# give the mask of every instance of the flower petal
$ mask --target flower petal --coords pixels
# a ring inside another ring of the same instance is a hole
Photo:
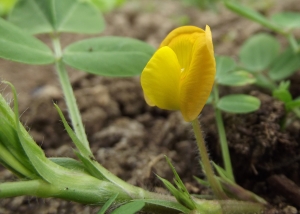
[[[172,49],[166,46],[159,49],[155,53],[150,60],[144,69],[141,75],[141,83],[144,93],[146,102],[150,105],[155,105],[162,109],[171,110],[180,110],[179,97],[180,66],[176,55]]]
[[[194,43],[192,50],[191,59],[191,63],[189,69],[186,73],[183,80],[181,81],[180,90],[180,109],[185,120],[188,121],[194,120],[199,114],[203,108],[209,96],[214,82],[216,69],[215,60],[213,50],[213,46],[211,37],[211,33],[209,28],[207,25],[206,29],[205,34],[198,34],[198,39]]]
[[[181,66],[182,71],[190,70],[189,69],[190,65],[192,56],[192,51],[195,40],[197,40],[199,36],[199,34],[205,34],[205,31],[197,27],[193,26],[185,26],[177,28],[175,30],[171,31],[161,44],[161,48],[163,46],[168,46],[174,51],[177,56],[179,63]]]
[[[183,27],[179,27],[170,32],[167,36],[162,42],[160,46],[161,47],[166,46],[170,46],[170,44],[174,39],[178,38],[178,36],[186,34],[187,35],[197,33],[204,33],[204,30],[195,26],[181,26]]]

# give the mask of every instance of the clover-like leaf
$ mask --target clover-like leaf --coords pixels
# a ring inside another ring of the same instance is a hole
[[[243,45],[240,50],[239,54],[240,60],[245,69],[248,69],[249,71],[256,72],[260,72],[267,68],[277,56],[279,54],[280,46],[278,41],[273,37],[269,35],[264,33],[260,33],[249,38]]]
[[[219,77],[229,72],[234,70],[236,68],[236,64],[233,58],[226,56],[217,56],[215,57],[216,61],[216,79],[219,79]]]
[[[49,64],[53,63],[55,59],[50,48],[43,43],[39,40],[28,34],[21,29],[8,22],[1,18],[0,19],[0,57],[10,60],[28,64]]]
[[[300,14],[295,12],[280,12],[282,13],[277,13],[272,16],[271,18],[273,22],[279,25],[283,28],[287,30],[295,29],[296,28],[300,28]]]
[[[20,27],[26,31],[32,34],[60,32],[86,33],[88,34],[101,32],[104,28],[104,22],[102,16],[96,8],[87,1],[75,0],[19,0],[9,17],[9,21]]]
[[[72,44],[65,49],[63,58],[64,62],[70,66],[90,73],[107,76],[132,76],[140,74],[154,52],[154,48],[148,44],[138,40],[129,38],[119,37],[103,37],[99,38],[95,38],[83,40]]]
[[[268,73],[271,79],[276,81],[284,79],[290,76],[295,72],[300,69],[300,53],[295,53],[293,49],[289,47],[274,60],[270,67],[270,69]]]
[[[221,98],[217,104],[217,107],[221,110],[231,113],[249,113],[257,110],[260,106],[260,100],[257,98],[249,95],[239,94],[236,94],[232,95],[228,95]]]
[[[224,75],[221,75],[218,80],[217,80],[219,84],[229,86],[242,86],[255,83],[256,80],[252,73],[245,71],[241,70],[239,71],[231,72]]]

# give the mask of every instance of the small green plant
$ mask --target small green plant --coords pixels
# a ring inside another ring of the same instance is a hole
[[[236,87],[254,83],[256,81],[254,77],[251,73],[244,70],[239,69],[237,65],[233,59],[229,57],[225,56],[216,56],[216,69],[217,71],[215,79],[215,83],[212,92],[208,101],[208,103],[213,105],[215,113],[216,122],[218,130],[225,171],[226,171],[227,177],[234,183],[234,175],[232,169],[230,157],[224,124],[221,113],[222,111],[230,113],[237,114],[249,113],[257,110],[260,106],[260,100],[257,98],[250,95],[240,94],[233,94],[220,97],[219,92],[219,85],[227,86]]]
[[[288,81],[283,81],[279,84],[278,88],[274,89],[272,93],[273,97],[274,97],[283,102],[285,107],[286,113],[285,117],[282,122],[281,126],[282,130],[283,130],[296,119],[300,119],[300,97],[293,99],[291,94],[289,91],[290,82]]]
[[[256,78],[256,84],[261,87],[266,88],[272,91],[277,87],[278,81],[280,81],[287,78],[297,71],[300,67],[300,57],[299,53],[295,53],[292,47],[288,47],[284,50],[280,52],[280,45],[277,39],[270,35],[265,33],[261,33],[253,36],[247,40],[245,42],[242,46],[239,53],[239,57],[241,66],[246,70],[252,73]]]
[[[277,86],[277,82],[282,80],[290,76],[300,68],[300,46],[295,37],[293,31],[300,28],[300,13],[284,12],[273,14],[269,20],[267,18],[250,8],[232,1],[225,1],[225,5],[231,10],[236,13],[260,24],[265,27],[282,35],[287,39],[290,45],[285,50],[281,51],[280,45],[278,41],[275,37],[265,33],[261,33],[253,36],[246,41],[241,48],[239,55],[241,66],[248,71],[252,72],[257,79],[256,84],[271,90],[275,89]]]
[[[283,81],[300,69],[300,45],[295,37],[294,32],[295,30],[300,28],[300,13],[290,12],[282,12],[274,14],[269,18],[267,18],[246,6],[237,3],[232,1],[225,1],[225,5],[231,10],[236,13],[258,23],[267,28],[285,37],[289,43],[289,46],[281,51],[280,44],[276,38],[270,34],[262,33],[257,34],[249,38],[242,46],[239,53],[240,66],[244,69],[250,72],[255,76],[256,80],[255,84],[266,89],[270,90],[274,97],[284,102],[286,112],[286,116],[281,125],[283,129],[289,125],[295,118],[299,118],[298,99],[294,100],[288,90],[289,83]]]

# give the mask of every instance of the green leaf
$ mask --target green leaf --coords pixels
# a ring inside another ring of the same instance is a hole
[[[161,200],[151,199],[138,199],[133,201],[142,201],[146,203],[147,204],[151,204],[160,206],[172,209],[178,211],[182,213],[190,213],[191,211],[191,210],[180,204],[176,202],[166,201],[159,199]]]
[[[221,110],[231,113],[249,113],[257,110],[260,106],[260,101],[258,98],[248,95],[240,94],[237,94],[233,95],[228,95],[221,98],[217,104],[217,107]]]
[[[250,73],[246,71],[236,71],[234,72],[228,73],[224,75],[221,75],[219,79],[218,78],[218,83],[222,85],[231,86],[242,86],[255,83],[256,80],[254,76]]]
[[[163,183],[170,192],[177,200],[178,202],[178,198],[180,197],[180,191],[176,189],[172,183],[165,179],[157,175],[156,175]]]
[[[5,149],[9,154],[1,154],[0,157],[2,158],[10,156],[10,155],[14,157],[15,161],[6,162],[10,165],[14,166],[14,168],[18,169],[17,171],[28,178],[33,178],[30,176],[34,176],[35,171],[32,165],[28,159],[19,141],[18,136],[15,129],[15,123],[11,124],[9,120],[7,120],[3,114],[3,112],[0,112],[0,128],[1,126],[0,133],[0,143],[1,141],[4,148],[2,148],[3,152],[4,152]],[[30,173],[27,172],[30,171]]]
[[[284,79],[290,76],[295,72],[300,69],[300,53],[296,54],[291,47],[287,49],[277,57],[271,65],[268,75],[269,75],[271,79],[276,81]]]
[[[176,184],[178,190],[177,191],[178,194],[177,197],[174,195],[176,198],[178,202],[179,202],[185,206],[192,210],[196,208],[195,202],[194,202],[184,184],[178,174],[175,168],[172,164],[170,159],[166,156],[165,157],[175,177],[174,179],[174,183]]]
[[[132,214],[136,213],[136,212],[141,210],[145,205],[145,202],[141,201],[134,201],[129,203],[128,203],[116,209],[112,212],[110,213],[113,214]]]
[[[225,0],[225,4],[227,8],[236,13],[247,18],[260,24],[268,28],[276,31],[280,33],[284,33],[284,31],[278,26],[267,19],[262,15],[255,11],[250,8],[235,2],[229,0]]]
[[[80,162],[74,159],[66,157],[53,157],[48,159],[55,163],[59,165],[68,169],[74,170],[82,172],[85,172],[86,170],[85,166]]]
[[[298,108],[300,107],[300,100],[295,100],[291,101],[287,103],[286,104],[286,108],[288,111],[293,109]]]
[[[255,35],[248,39],[242,46],[239,53],[240,60],[243,66],[250,71],[255,72],[260,72],[267,68],[271,63],[277,56],[279,53],[280,46],[278,41],[273,37],[267,34],[261,33],[256,35]]]
[[[104,22],[102,17],[98,10],[88,2],[80,0],[33,0],[19,0],[9,17],[9,21],[11,22],[32,34],[60,32],[85,33],[89,34],[101,32],[104,28]]]
[[[216,163],[212,162],[214,167],[217,172],[219,176],[225,180],[230,183],[236,183],[232,180],[231,179],[229,174],[228,176],[228,174],[225,169],[224,169],[218,165]]]
[[[80,153],[87,157],[90,156],[92,157],[93,156],[89,146],[82,143],[78,138],[75,133],[68,124],[62,112],[58,106],[59,105],[54,104],[55,107],[59,115],[62,120],[64,126],[73,142],[76,146]]]
[[[94,163],[91,159],[94,159],[91,157],[87,157],[83,155],[79,152],[75,151],[76,156],[79,158],[84,165],[86,169],[89,173],[90,174],[96,178],[98,178],[100,180],[104,180],[109,181],[105,176],[105,172],[101,171]],[[100,163],[99,166],[101,166]]]
[[[63,59],[65,63],[75,68],[94,74],[108,76],[132,76],[140,74],[154,52],[154,48],[151,46],[141,41],[135,39],[119,37],[102,37],[100,38],[96,38],[84,40],[73,44],[67,47],[64,51]]]
[[[193,176],[196,181],[200,184],[206,187],[210,187],[210,185],[208,181],[202,179],[195,176]]]
[[[216,79],[218,80],[220,76],[221,76],[229,72],[234,70],[236,68],[236,64],[234,60],[230,57],[224,56],[217,56],[215,57],[216,61]]]
[[[30,64],[49,64],[53,63],[55,59],[50,48],[43,43],[39,40],[24,32],[10,23],[0,18],[0,57],[10,60]]]
[[[273,22],[274,22],[279,25],[283,28],[287,30],[290,30],[296,28],[300,28],[300,15],[299,13],[291,12],[283,12],[275,14],[271,17],[271,18]]]
[[[104,12],[108,12],[121,5],[126,1],[124,0],[87,0],[89,1],[95,5],[100,11]]]
[[[39,178],[34,168],[28,158],[24,150],[18,137],[18,134],[16,129],[15,116],[9,105],[0,93],[0,148],[0,161],[4,166],[10,170],[19,177],[26,178],[34,179]],[[27,135],[27,133],[23,126],[20,124],[22,133]],[[8,82],[3,81],[4,84]]]
[[[292,101],[292,96],[288,89],[289,89],[290,83],[289,81],[283,82],[285,81],[282,81],[277,89],[274,89],[272,92],[272,96],[278,99],[286,104],[287,103],[291,101]]]
[[[71,190],[65,193],[69,199],[78,200],[85,202],[90,201],[95,201],[94,197],[99,197],[94,194],[96,193],[99,194],[100,189],[95,191],[95,186],[100,185],[102,181],[99,180],[94,177],[90,176],[85,173],[68,169],[56,164],[48,159],[45,155],[42,149],[38,146],[24,129],[19,122],[18,105],[17,97],[16,92],[14,87],[11,83],[5,82],[9,84],[13,92],[14,98],[14,113],[16,126],[16,130],[20,143],[32,165],[40,176],[40,178],[47,182],[52,184],[62,191],[66,186]],[[86,198],[79,198],[76,191],[79,189],[82,191],[87,193]],[[115,188],[115,186],[107,183],[107,188]],[[106,194],[108,192],[105,190]]]
[[[183,192],[184,192],[188,194],[188,190],[186,188],[184,184],[180,178],[175,168],[172,164],[170,159],[166,156],[165,157],[166,159],[168,164],[170,167],[175,177],[176,185],[177,183],[177,188],[181,190]]]
[[[1,165],[2,165],[20,178],[27,178],[34,179],[38,177],[39,176],[37,176],[26,168],[23,164],[16,159],[14,155],[9,152],[3,145],[3,142],[0,141],[0,161]]]
[[[107,210],[113,203],[116,199],[118,195],[118,193],[117,193],[111,197],[102,207],[97,213],[98,214],[105,214],[105,213]]]
[[[258,73],[254,76],[256,77],[256,81],[255,84],[261,87],[269,89],[271,91],[275,89],[276,89],[277,85],[277,84],[265,75],[262,73]]]

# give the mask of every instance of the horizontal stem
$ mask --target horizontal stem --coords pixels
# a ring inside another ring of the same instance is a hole
[[[53,193],[54,189],[52,185],[41,180],[29,180],[31,181],[26,181],[10,182],[0,183],[0,198],[6,198],[20,196],[26,195],[29,196],[46,197],[50,197]]]
[[[26,181],[10,182],[0,183],[0,198],[7,198],[21,196],[32,196],[44,198],[51,197],[61,198],[86,204],[93,204],[102,205],[105,201],[109,199],[109,196],[114,194],[118,192],[119,194],[116,200],[117,203],[121,203],[128,202],[135,199],[152,199],[159,200],[167,202],[176,202],[176,199],[174,197],[151,192],[141,189],[145,193],[143,197],[132,198],[123,192],[119,192],[114,188],[109,188],[112,184],[108,182],[103,181],[101,186],[103,189],[99,188],[99,184],[95,185],[95,188],[90,190],[90,192],[94,192],[95,196],[97,196],[92,199],[91,197],[85,197],[86,191],[79,187],[75,189],[59,188],[55,186],[41,180],[29,180],[31,181]],[[148,204],[145,208],[145,210],[150,211],[157,213],[178,213],[178,211],[164,206],[160,206]],[[105,193],[107,194],[101,194],[102,189]],[[90,199],[88,201],[85,199]]]
[[[286,35],[287,38],[290,44],[293,49],[295,54],[299,53],[300,49],[299,45],[297,41],[292,33],[290,33]]]
[[[21,196],[33,196],[45,198],[50,197],[55,197],[75,201],[86,204],[94,204],[101,206],[112,195],[116,193],[120,193],[115,203],[124,203],[137,199],[151,199],[157,201],[165,202],[166,204],[169,202],[176,202],[176,199],[172,196],[149,192],[140,188],[144,194],[142,197],[132,198],[122,192],[118,192],[118,188],[110,188],[112,184],[108,182],[103,181],[100,187],[98,182],[94,188],[88,191],[96,195],[94,198],[90,197],[85,198],[86,191],[80,188],[72,189],[57,187],[41,180],[32,180],[28,181],[24,181],[0,183],[0,198],[5,198]],[[214,200],[203,200],[194,198],[195,202],[203,207],[207,207],[209,211],[211,207],[213,211],[215,207],[221,207],[225,214],[228,213],[237,213],[236,210],[241,211],[248,211],[246,210],[256,211],[262,209],[262,205],[256,203],[235,201],[233,200],[224,200],[220,201]],[[168,213],[172,214],[179,213],[177,210],[161,205],[147,204],[143,210],[153,212],[159,214]]]

